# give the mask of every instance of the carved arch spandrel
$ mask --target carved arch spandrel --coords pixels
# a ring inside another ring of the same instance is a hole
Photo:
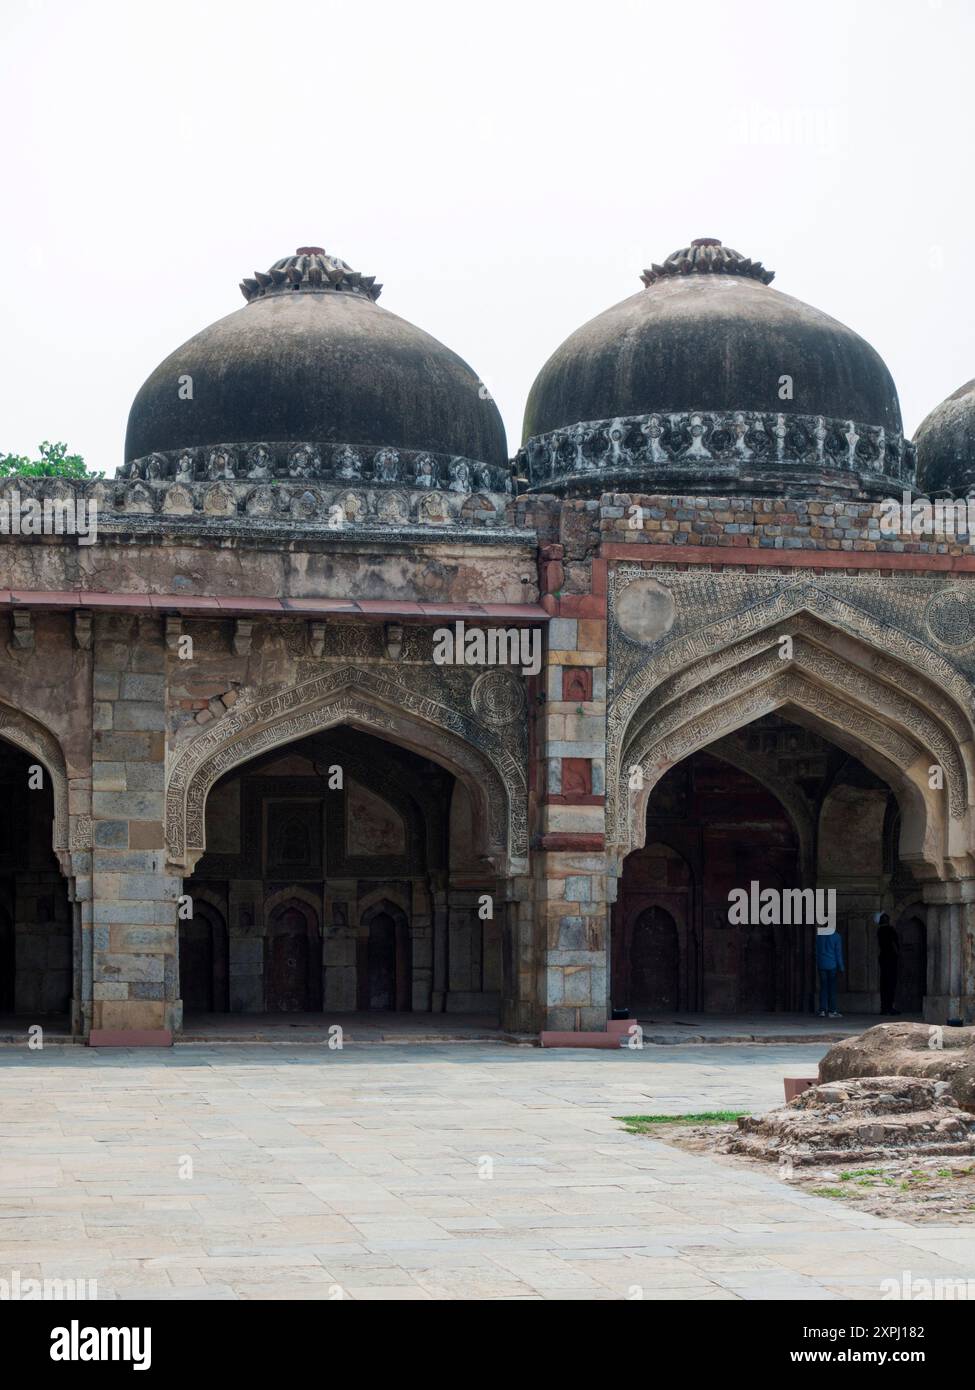
[[[623,751],[624,767],[640,761],[633,751],[645,745],[648,739],[687,720],[690,716],[791,671],[798,671],[822,688],[833,691],[874,716],[882,717],[912,745],[927,749],[933,762],[943,767],[951,817],[960,821],[975,798],[970,768],[952,730],[933,716],[914,698],[831,651],[797,634],[792,641],[792,656],[783,659],[775,645],[709,676],[701,664],[657,687],[635,721],[632,737]],[[906,742],[899,752],[905,758],[910,750]],[[891,739],[893,752],[899,751]]]
[[[649,712],[702,684],[707,679],[720,676],[752,658],[769,654],[786,637],[807,639],[806,646],[809,651],[817,649],[830,659],[843,662],[849,670],[850,679],[878,688],[881,681],[899,693],[910,692],[922,709],[928,710],[944,724],[959,744],[975,740],[975,725],[969,704],[958,700],[902,661],[879,653],[872,646],[841,632],[809,614],[802,612],[721,647],[715,651],[690,662],[675,673],[660,675],[660,663],[653,662],[646,673],[654,677],[643,701],[631,716],[625,730],[626,742],[633,741],[638,722],[644,722]]]
[[[622,850],[643,843],[647,802],[655,784],[673,764],[770,713],[786,709],[835,743],[863,761],[893,788],[901,806],[903,819],[902,852],[909,861],[928,864],[930,873],[940,873],[950,845],[941,795],[933,796],[921,779],[928,769],[921,746],[855,705],[809,680],[800,670],[794,668],[681,721],[677,716],[667,731],[655,730],[638,751],[643,783],[641,789],[619,798],[624,820],[620,828]],[[967,818],[954,846],[967,845]]]
[[[932,749],[935,760],[946,766],[953,814],[950,839],[953,854],[966,854],[971,805],[975,799],[975,731],[972,690],[965,678],[932,650],[899,630],[884,628],[866,613],[805,581],[752,605],[748,609],[648,651],[644,665],[634,672],[616,696],[608,718],[607,832],[624,854],[631,839],[631,806],[624,774],[636,760],[625,751],[637,741],[638,731],[651,731],[659,714],[691,692],[706,691],[706,704],[715,705],[755,683],[746,669],[749,659],[766,660],[782,636],[803,637],[799,657],[824,693],[841,685],[843,694],[871,709],[879,699],[885,719],[918,734],[918,741]],[[775,673],[790,668],[774,653]]]
[[[71,848],[91,849],[90,817],[78,817],[74,835],[69,831],[68,794],[68,783],[65,759],[59,742],[55,735],[34,718],[10,706],[0,705],[0,736],[21,749],[43,766],[50,776],[53,794],[53,812],[52,845],[63,871],[70,874],[69,852]]]
[[[475,804],[482,853],[498,862],[527,857],[527,786],[525,770],[480,724],[446,705],[374,671],[349,667],[312,679],[278,695],[239,705],[195,737],[173,757],[169,770],[166,798],[166,838],[169,861],[182,872],[190,872],[205,848],[205,802],[210,788],[224,773],[258,755],[343,722],[407,748],[443,766],[466,785]]]
[[[886,657],[904,665],[946,693],[970,720],[973,710],[973,691],[965,676],[932,648],[898,628],[881,623],[875,617],[810,580],[786,582],[780,591],[752,602],[744,610],[703,625],[673,640],[662,642],[614,696],[608,717],[610,742],[623,741],[626,728],[647,695],[664,680],[700,660],[715,656],[728,646],[790,620],[810,619],[851,638],[873,651],[879,668]],[[675,577],[669,572],[644,571],[665,585]]]

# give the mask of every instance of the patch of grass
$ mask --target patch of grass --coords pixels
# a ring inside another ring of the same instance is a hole
[[[850,1181],[866,1179],[882,1175],[883,1170],[876,1168],[867,1168],[863,1169],[845,1171],[840,1174],[840,1180],[845,1182]]]
[[[669,1124],[721,1124],[732,1123],[749,1112],[741,1111],[716,1111],[669,1115],[639,1115],[614,1117],[632,1133],[646,1133],[655,1126]]]
[[[845,1198],[851,1195],[848,1189],[830,1186],[823,1186],[809,1189],[812,1194],[825,1197],[840,1198]]]

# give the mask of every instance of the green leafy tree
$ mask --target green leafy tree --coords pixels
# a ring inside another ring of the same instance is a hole
[[[11,454],[0,454],[0,478],[15,476],[32,477],[59,477],[76,478],[103,477],[102,473],[92,474],[87,470],[83,457],[77,454],[68,454],[66,443],[43,441],[38,448],[39,458],[32,459],[26,456]]]

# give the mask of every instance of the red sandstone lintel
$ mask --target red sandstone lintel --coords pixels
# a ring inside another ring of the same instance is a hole
[[[799,549],[782,550],[765,548],[682,546],[611,542],[601,546],[600,555],[606,560],[659,562],[690,567],[706,565],[731,566],[767,566],[814,569],[890,569],[915,572],[936,571],[975,572],[975,554],[949,555],[876,551],[872,552]]]
[[[91,1029],[88,1041],[89,1047],[170,1047],[173,1043],[173,1035],[170,1029],[145,1029],[141,1030],[107,1029]]]

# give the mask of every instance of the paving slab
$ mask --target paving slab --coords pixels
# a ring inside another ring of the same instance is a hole
[[[842,1203],[797,1191],[777,1176],[625,1132],[615,1116],[762,1109],[782,1103],[782,1076],[814,1074],[823,1043],[667,1046],[609,1052],[549,1051],[470,1039],[457,1043],[371,1042],[338,1050],[257,1042],[183,1045],[168,1052],[50,1046],[0,1051],[0,1276],[92,1278],[100,1298],[450,1300],[801,1299],[830,1301],[882,1297],[884,1279],[975,1278],[975,1239],[970,1226],[924,1226],[848,1211]]]

